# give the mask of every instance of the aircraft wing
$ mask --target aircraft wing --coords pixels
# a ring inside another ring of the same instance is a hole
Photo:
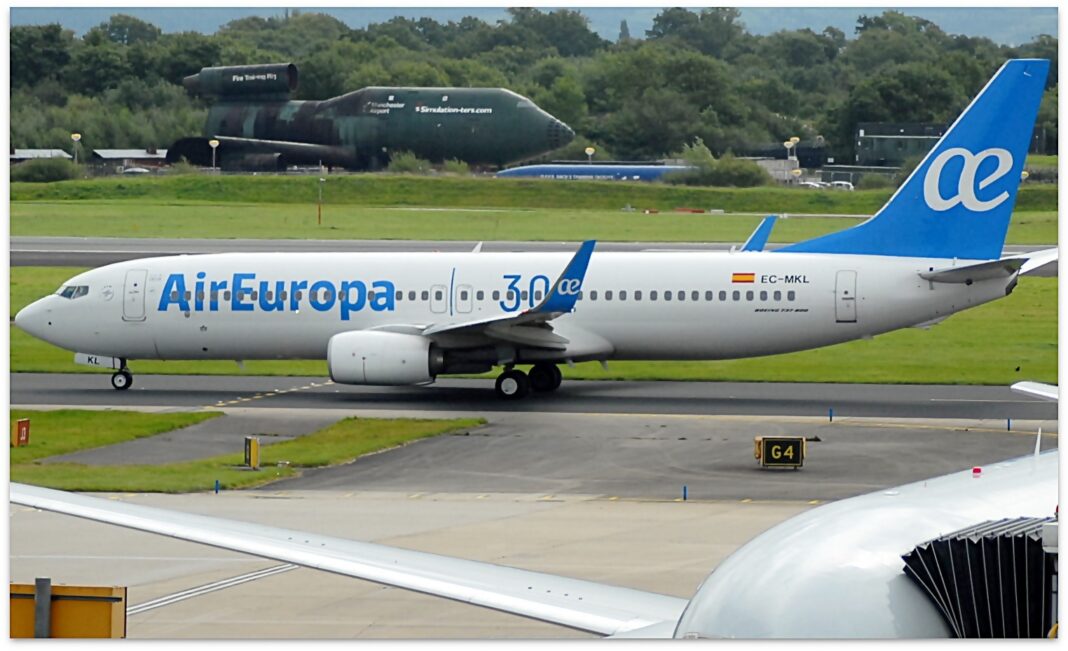
[[[582,244],[563,272],[557,279],[541,303],[516,315],[505,315],[459,323],[433,324],[424,329],[421,334],[428,336],[451,334],[482,334],[492,338],[519,344],[561,350],[567,347],[569,340],[555,333],[546,324],[555,318],[573,311],[581,291],[584,278],[596,241],[590,240]]]
[[[278,154],[289,164],[316,164],[320,162],[331,165],[356,165],[355,151],[350,148],[312,143],[244,138],[225,136],[215,136],[214,139],[219,141],[219,159],[259,154]],[[190,137],[177,140],[168,150],[167,162],[178,162],[182,157],[195,164],[206,165],[213,159],[208,137]]]
[[[603,635],[633,634],[650,627],[669,636],[687,604],[686,599],[457,558],[311,534],[250,523],[165,510],[11,482],[9,499],[14,503],[277,560],[437,596]]]
[[[1058,401],[1058,386],[1030,381],[1024,381],[1013,384],[1010,388],[1015,392],[1051,401]]]

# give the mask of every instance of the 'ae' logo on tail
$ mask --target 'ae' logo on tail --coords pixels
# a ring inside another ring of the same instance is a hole
[[[946,211],[960,204],[972,212],[984,212],[993,209],[1010,197],[1008,191],[1003,191],[992,199],[982,200],[977,197],[976,192],[984,189],[1007,174],[1012,169],[1013,159],[1009,151],[999,148],[987,149],[977,154],[960,147],[948,148],[935,158],[928,169],[924,182],[924,198],[927,205],[935,211]],[[949,197],[943,197],[939,187],[942,174],[947,163],[955,157],[961,157],[963,161],[956,194]],[[989,157],[996,157],[998,166],[983,179],[977,181],[976,176],[981,163]]]

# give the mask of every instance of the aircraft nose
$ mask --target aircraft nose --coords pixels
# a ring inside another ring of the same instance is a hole
[[[46,328],[51,324],[49,320],[52,311],[44,304],[46,299],[41,299],[23,308],[16,314],[14,322],[16,326],[27,333],[42,339]]]
[[[569,143],[575,138],[575,133],[568,125],[554,117],[550,117],[547,129],[547,138],[548,144],[551,149],[556,149]]]

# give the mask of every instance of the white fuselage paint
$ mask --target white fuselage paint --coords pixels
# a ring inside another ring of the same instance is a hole
[[[422,327],[517,314],[537,303],[541,294],[519,298],[519,309],[511,312],[507,291],[514,276],[521,291],[537,290],[546,291],[571,258],[567,253],[250,253],[163,257],[122,262],[83,273],[66,284],[89,286],[87,295],[70,300],[56,294],[43,298],[20,313],[18,323],[37,337],[74,351],[131,359],[234,359],[325,358],[328,340],[337,333],[374,328]],[[686,252],[608,252],[593,254],[575,311],[550,322],[556,332],[575,342],[569,350],[551,353],[555,359],[723,359],[765,355],[808,349],[869,336],[928,321],[1004,296],[1011,277],[966,284],[929,283],[917,273],[971,261],[829,254]],[[388,281],[399,294],[389,309],[374,310],[369,303],[344,315],[338,303],[322,311],[312,308],[306,286],[294,304],[293,282],[322,280],[338,288],[346,281],[359,281],[369,290],[376,281]],[[252,311],[235,311],[232,292],[234,273],[256,274],[244,284],[259,293],[264,280],[273,291],[280,280],[288,293],[281,311],[264,311],[258,298],[245,297],[241,304],[253,305]],[[190,296],[188,312],[172,301],[160,311],[165,285],[172,274],[182,274]],[[228,281],[211,310],[210,281]],[[205,275],[203,304],[197,310],[197,273]],[[736,282],[735,274],[753,274],[753,282]],[[141,295],[131,284],[142,276]]]

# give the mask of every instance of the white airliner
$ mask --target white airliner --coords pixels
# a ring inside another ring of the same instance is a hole
[[[1008,295],[1020,276],[1057,258],[1056,249],[1005,258],[1001,254],[1049,64],[1046,60],[1011,60],[1000,69],[885,206],[869,220],[853,228],[767,252],[762,250],[770,222],[739,252],[596,253],[592,241],[584,243],[573,257],[550,253],[298,253],[216,254],[142,259],[105,266],[71,278],[57,292],[20,310],[14,322],[29,334],[77,353],[75,361],[116,369],[111,382],[119,390],[132,385],[128,360],[326,358],[334,382],[377,385],[425,384],[444,374],[484,372],[501,365],[496,393],[509,399],[558,388],[562,376],[556,364],[595,360],[711,360],[775,354],[820,347],[941,320],[954,313]],[[529,375],[514,367],[533,363]]]
[[[1037,452],[1033,455],[876,492],[824,505],[780,523],[736,550],[707,577],[690,601],[683,598],[440,555],[138,505],[13,483],[10,496],[14,503],[214,546],[442,597],[607,636],[659,638],[953,638],[954,630],[925,591],[905,575],[902,557],[922,543],[954,531],[1005,518],[1054,516],[1058,502],[1058,451]],[[1021,382],[1013,390],[1056,401],[1057,387]]]

